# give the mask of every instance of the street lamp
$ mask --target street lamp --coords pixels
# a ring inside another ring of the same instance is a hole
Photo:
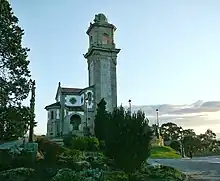
[[[156,109],[156,114],[157,124],[158,138],[159,139],[160,138],[160,134],[159,121],[159,111],[160,110]]]
[[[183,135],[183,129],[184,128],[180,127],[181,139],[180,140],[181,154],[182,158],[186,157],[185,156],[185,152],[184,148],[183,139],[184,138]]]
[[[131,99],[128,100],[129,104],[129,109],[130,115],[131,117]]]
[[[86,136],[88,133],[88,97],[85,98],[86,108],[86,120],[84,129]]]

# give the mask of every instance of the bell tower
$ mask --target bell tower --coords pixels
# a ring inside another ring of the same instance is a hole
[[[104,14],[99,14],[95,16],[94,21],[90,25],[86,33],[88,34],[89,38],[89,45],[88,52],[83,56],[87,59],[89,75],[89,86],[94,85],[95,101],[95,107],[99,102],[103,97],[107,103],[106,107],[108,111],[112,111],[117,105],[117,80],[116,76],[117,54],[121,51],[115,47],[114,38],[114,34],[116,27],[112,24],[108,23],[108,21]]]

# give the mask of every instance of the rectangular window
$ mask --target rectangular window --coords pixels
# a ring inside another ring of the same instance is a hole
[[[51,111],[51,119],[54,119],[54,113],[55,112]]]
[[[53,125],[50,125],[50,132],[53,132]]]
[[[59,113],[60,114],[59,110],[57,110],[57,111],[57,119],[61,118],[60,117]]]
[[[60,131],[59,123],[56,124],[56,129],[57,135],[59,135]]]

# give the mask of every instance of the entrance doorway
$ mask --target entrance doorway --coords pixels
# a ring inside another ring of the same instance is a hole
[[[79,130],[79,126],[81,123],[81,117],[78,115],[75,114],[71,116],[70,119],[70,124],[72,124],[73,128],[73,130]]]

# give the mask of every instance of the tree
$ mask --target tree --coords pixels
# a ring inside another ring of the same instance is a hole
[[[179,127],[175,124],[171,122],[167,122],[169,123],[165,123],[161,125],[161,133],[164,140],[165,141],[170,141],[179,140],[181,136],[181,128]]]
[[[117,166],[127,172],[132,172],[140,168],[142,164],[150,155],[151,146],[151,142],[153,134],[152,130],[148,124],[149,120],[145,118],[144,112],[139,111],[130,115],[130,113],[125,111],[122,106],[115,109],[109,116],[107,124],[106,123],[107,129],[105,138],[106,150],[109,156],[115,160]]]
[[[207,129],[205,133],[207,139],[210,140],[214,140],[216,138],[216,134],[210,129]]]
[[[30,119],[30,108],[21,106],[23,100],[27,98],[30,91],[30,72],[28,68],[29,63],[27,52],[30,50],[22,47],[22,36],[24,35],[24,31],[18,26],[18,19],[13,13],[9,3],[7,0],[0,0],[0,113],[0,139],[14,139],[23,135],[27,130],[28,123]]]
[[[0,111],[0,140],[11,140],[16,139],[19,137],[23,137],[23,135],[27,132],[29,124],[29,122],[31,118],[30,109],[29,107],[19,106],[10,106]]]
[[[30,50],[22,47],[22,36],[24,35],[24,31],[18,26],[18,19],[13,13],[9,3],[7,0],[1,0],[0,7],[0,69],[1,85],[1,89],[4,93],[1,98],[0,102],[2,105],[0,106],[5,106],[7,104],[14,104],[18,105],[22,100],[26,99],[29,93],[30,89],[30,72],[28,68],[29,63],[30,63],[27,59],[28,56],[27,53]],[[3,100],[7,100],[7,102],[2,101]]]
[[[36,89],[35,85],[35,81],[32,81],[31,95],[30,106],[30,110],[31,118],[29,124],[30,127],[29,132],[29,142],[33,142],[34,132],[34,127],[36,126],[35,117],[35,89]]]
[[[180,151],[181,147],[180,141],[175,140],[171,142],[170,147],[177,151]]]
[[[109,117],[109,115],[107,111],[106,110],[106,103],[104,99],[104,98],[98,103],[97,108],[97,113],[95,117],[94,124],[95,122],[95,127],[94,129],[96,137],[100,140],[104,140],[105,138],[106,128],[106,124]]]

